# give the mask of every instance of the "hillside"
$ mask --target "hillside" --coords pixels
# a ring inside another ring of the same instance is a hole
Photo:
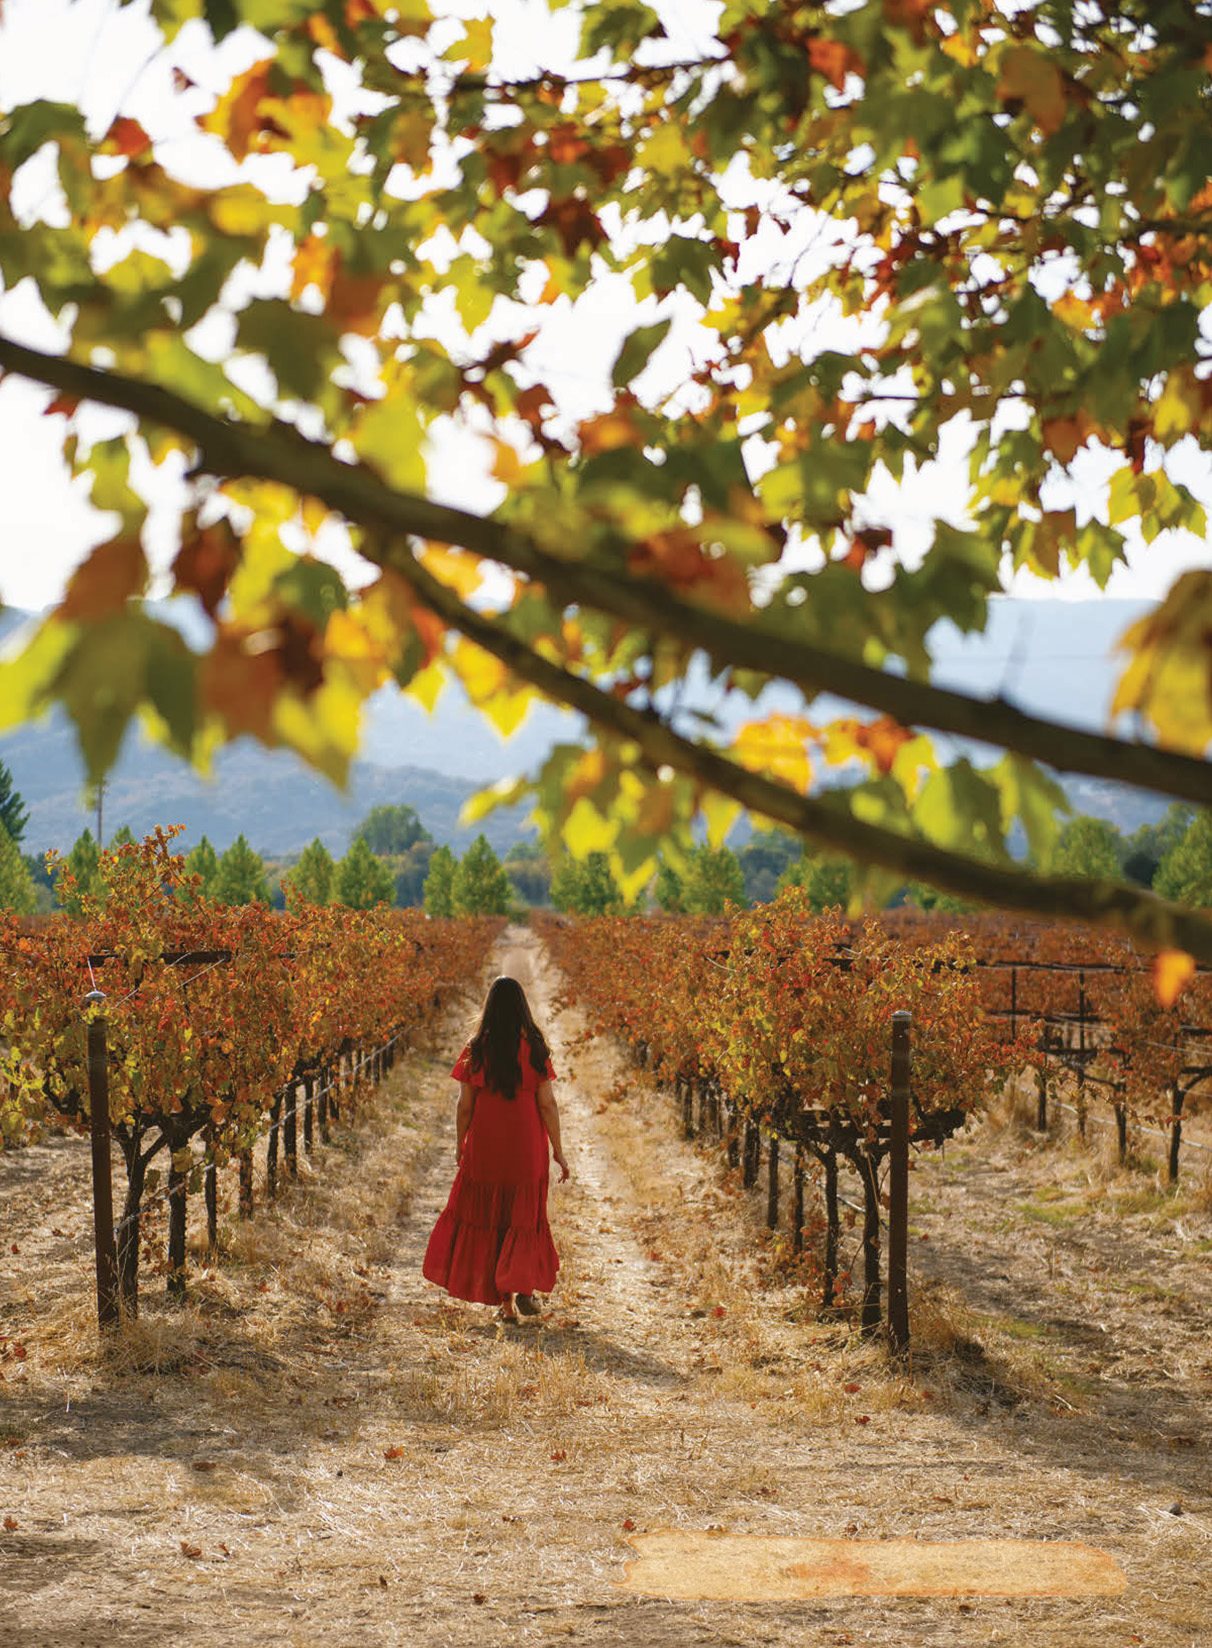
[[[242,831],[263,853],[289,855],[315,836],[343,852],[354,824],[375,804],[394,801],[413,805],[436,838],[461,850],[475,834],[457,824],[461,805],[477,789],[506,775],[533,770],[554,743],[581,737],[581,718],[548,706],[536,706],[513,738],[503,742],[454,687],[446,688],[432,716],[392,688],[380,693],[369,705],[363,751],[344,796],[285,751],[268,751],[243,740],[218,756],[213,778],[205,781],[132,733],[109,784],[106,807],[108,825],[128,824],[137,833],[164,821],[185,823],[187,845],[205,834],[221,848]],[[935,634],[938,682],[973,692],[1003,695],[1022,707],[1092,728],[1105,726],[1116,672],[1114,642],[1142,609],[1137,603],[1006,600],[995,603],[987,632],[968,638],[944,625]],[[90,819],[81,805],[81,770],[70,726],[59,716],[0,736],[0,750],[30,808],[29,845],[66,848]],[[1108,817],[1125,831],[1159,815],[1160,805],[1148,795],[1101,781],[1078,779],[1067,783],[1075,808]],[[524,809],[491,814],[482,828],[499,851],[526,833]],[[766,692],[755,708],[742,699],[721,717],[732,726],[766,709],[785,708],[800,701],[788,688]],[[712,704],[711,686],[701,672],[683,699],[685,710]],[[841,701],[821,696],[813,710],[821,718],[847,710]],[[27,615],[9,612],[0,619],[0,637]]]
[[[137,739],[130,739],[106,788],[106,831],[127,823],[138,836],[157,824],[183,823],[186,847],[205,834],[221,849],[242,832],[262,852],[275,857],[296,852],[318,835],[332,851],[343,854],[355,825],[378,803],[406,803],[414,807],[436,839],[462,850],[481,828],[500,852],[524,834],[520,812],[491,814],[476,831],[459,828],[457,815],[478,784],[410,764],[387,766],[368,761],[356,761],[344,795],[287,751],[267,751],[245,739],[218,755],[211,779],[203,779],[168,754]],[[80,766],[70,728],[57,718],[0,738],[0,755],[10,766],[31,814],[26,840],[33,848],[67,847],[92,818],[82,807]]]

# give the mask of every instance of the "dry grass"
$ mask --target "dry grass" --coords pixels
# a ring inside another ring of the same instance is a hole
[[[761,1200],[744,1194],[716,1156],[681,1143],[671,1104],[593,1042],[579,1045],[560,1097],[574,1180],[550,1196],[562,1276],[539,1326],[499,1327],[489,1310],[449,1301],[418,1278],[421,1249],[451,1179],[448,1056],[415,1055],[323,1164],[251,1226],[223,1223],[224,1265],[208,1275],[196,1264],[189,1307],[169,1312],[150,1283],[145,1316],[102,1360],[92,1355],[86,1264],[49,1234],[36,1180],[8,1202],[24,1223],[18,1245],[47,1255],[39,1288],[14,1268],[0,1291],[0,1319],[28,1333],[29,1357],[0,1387],[0,1499],[0,1600],[19,1615],[18,1648],[253,1642],[263,1648],[419,1648],[584,1639],[647,1648],[748,1642],[930,1648],[1097,1648],[1138,1637],[1152,1648],[1192,1648],[1207,1607],[1201,1580],[1212,1516],[1200,1443],[1207,1415],[1207,1299],[1194,1261],[1212,1232],[1197,1189],[1117,1215],[1118,1179],[1090,1177],[1067,1145],[1045,1146],[1010,1127],[976,1132],[914,1175],[914,1358],[903,1371],[844,1321],[819,1322],[806,1286],[778,1266],[761,1224]],[[811,1536],[1081,1538],[1112,1550],[1129,1572],[1131,1591],[1110,1605],[1071,1601],[957,1605],[951,1600],[743,1604],[650,1602],[618,1591],[629,1532],[665,1527]],[[559,1068],[581,1026],[551,1008],[557,982],[528,937],[514,936],[494,961],[522,978],[556,1039]],[[1078,1220],[1024,1217],[1072,1206],[1089,1210]]]

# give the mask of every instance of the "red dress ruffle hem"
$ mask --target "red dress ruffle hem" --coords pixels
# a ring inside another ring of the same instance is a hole
[[[431,1233],[422,1268],[423,1275],[453,1296],[473,1303],[500,1304],[512,1293],[551,1292],[560,1263],[549,1228],[546,1208],[549,1172],[549,1143],[538,1107],[537,1090],[542,1080],[556,1077],[549,1058],[545,1072],[534,1070],[528,1044],[523,1043],[519,1058],[521,1074],[515,1097],[511,1100],[487,1086],[485,1073],[471,1068],[467,1047],[450,1073],[455,1080],[471,1082],[475,1090],[472,1119],[465,1136],[461,1161],[446,1205]]]

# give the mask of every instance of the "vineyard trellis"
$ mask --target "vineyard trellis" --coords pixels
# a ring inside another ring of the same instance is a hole
[[[791,1248],[804,1252],[806,1177],[815,1172],[822,1190],[820,1270],[822,1308],[836,1309],[842,1297],[840,1163],[854,1171],[861,1189],[862,1247],[861,1326],[869,1337],[885,1326],[894,1350],[907,1351],[909,1340],[904,1254],[909,1146],[938,1146],[960,1126],[998,1070],[998,1049],[982,1021],[963,943],[952,935],[914,951],[872,927],[852,936],[839,914],[813,918],[799,890],[791,890],[774,903],[718,921],[609,916],[574,924],[547,917],[541,928],[568,980],[571,997],[589,1010],[593,1027],[622,1037],[640,1063],[675,1090],[687,1136],[705,1135],[717,1142],[747,1188],[756,1185],[766,1147],[766,1223],[778,1229],[783,1147],[791,1156]],[[886,1321],[881,1252],[884,1203],[896,1201],[894,1212]],[[897,1087],[905,1076],[909,1017],[913,1018],[916,1048],[912,1082],[904,1084],[904,1116],[898,1116]],[[903,1024],[906,1043],[898,1052],[894,1082],[893,1030]],[[888,1195],[882,1179],[892,1157]]]
[[[1010,1043],[1017,1046],[1023,1026],[1034,1036],[1033,1049],[1038,1058],[1035,1127],[1042,1133],[1049,1127],[1050,1095],[1055,1084],[1050,1064],[1073,1076],[1076,1103],[1055,1099],[1056,1106],[1073,1115],[1082,1139],[1091,1123],[1115,1129],[1120,1163],[1129,1160],[1129,1128],[1165,1141],[1167,1178],[1173,1185],[1179,1178],[1184,1109],[1188,1097],[1212,1078],[1212,1027],[1187,1020],[1178,1005],[1167,1010],[1157,1002],[1152,970],[1138,960],[1069,962],[1018,957],[976,960],[977,971],[1008,975],[1007,1005],[990,1005],[985,991],[984,1010],[991,1019],[1008,1021]],[[1132,1114],[1131,1085],[1122,1071],[1140,1053],[1162,1055],[1170,1068],[1161,1070],[1157,1088],[1169,1107],[1156,1118],[1165,1124],[1157,1127]],[[1058,980],[1077,980],[1076,1009],[1022,1006],[1019,975],[1045,982],[1045,987],[1055,992]],[[1171,1036],[1163,1041],[1134,1031],[1124,1012],[1114,1012],[1115,998],[1133,999],[1154,1018],[1168,1013],[1173,1022]],[[1090,1115],[1086,1090],[1092,1086],[1111,1095],[1112,1120]],[[1113,981],[1111,1012],[1100,1011],[1097,986],[1091,989],[1090,981]],[[1208,1002],[1209,974],[1201,968],[1193,977],[1193,1000]],[[1186,1148],[1212,1154],[1212,1145],[1188,1138]]]

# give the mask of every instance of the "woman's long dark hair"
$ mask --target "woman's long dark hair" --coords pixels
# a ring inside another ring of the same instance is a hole
[[[471,1066],[484,1072],[488,1087],[512,1100],[515,1096],[521,1077],[520,1056],[523,1037],[534,1070],[541,1076],[545,1073],[549,1054],[547,1041],[535,1022],[523,989],[516,979],[503,975],[495,979],[489,989],[476,1030],[469,1045]]]

